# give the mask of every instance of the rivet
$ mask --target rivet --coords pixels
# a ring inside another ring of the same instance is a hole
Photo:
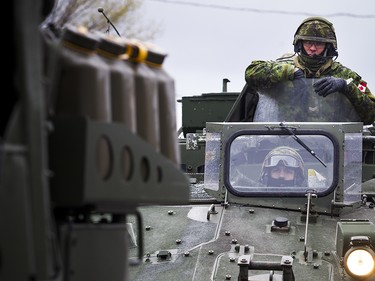
[[[240,245],[237,244],[235,247],[235,251],[238,252],[240,251]]]

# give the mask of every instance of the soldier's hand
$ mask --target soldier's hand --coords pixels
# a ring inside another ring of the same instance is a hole
[[[298,68],[296,68],[296,70],[294,72],[294,79],[301,79],[305,78],[304,72],[302,70]]]
[[[293,83],[294,87],[297,92],[302,91],[307,87],[305,76],[304,72],[300,69],[299,68],[295,68],[293,78]]]
[[[335,92],[339,92],[344,93],[347,87],[346,81],[344,79],[340,78],[329,77],[325,77],[316,81],[313,85],[315,92],[320,96],[326,97],[328,95]]]

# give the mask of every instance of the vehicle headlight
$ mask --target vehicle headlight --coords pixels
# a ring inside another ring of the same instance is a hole
[[[371,247],[364,241],[364,237],[360,237],[352,237],[351,248],[345,253],[344,260],[344,265],[345,269],[349,275],[355,278],[365,278],[375,273],[375,253]]]

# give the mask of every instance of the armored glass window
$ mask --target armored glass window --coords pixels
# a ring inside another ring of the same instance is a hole
[[[293,135],[277,134],[268,134],[253,132],[244,132],[237,134],[227,143],[226,152],[227,153],[224,180],[229,191],[234,194],[242,196],[305,196],[307,190],[315,190],[317,194],[322,196],[332,192],[337,183],[337,154],[338,148],[334,141],[335,140],[325,133],[321,133],[304,131],[299,133],[297,137],[299,141]]]
[[[344,94],[336,92],[326,97],[319,96],[315,92],[313,85],[317,79],[307,78],[309,79],[299,79],[278,83],[274,85],[270,88],[260,89],[258,91],[259,100],[254,115],[253,122],[276,122],[282,120],[288,120],[288,122],[357,122],[361,120],[352,104]]]

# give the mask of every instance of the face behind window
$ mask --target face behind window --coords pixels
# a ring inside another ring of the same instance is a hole
[[[279,179],[288,180],[293,180],[295,175],[295,170],[292,168],[287,167],[281,165],[271,168],[271,172],[270,174],[273,179]]]

